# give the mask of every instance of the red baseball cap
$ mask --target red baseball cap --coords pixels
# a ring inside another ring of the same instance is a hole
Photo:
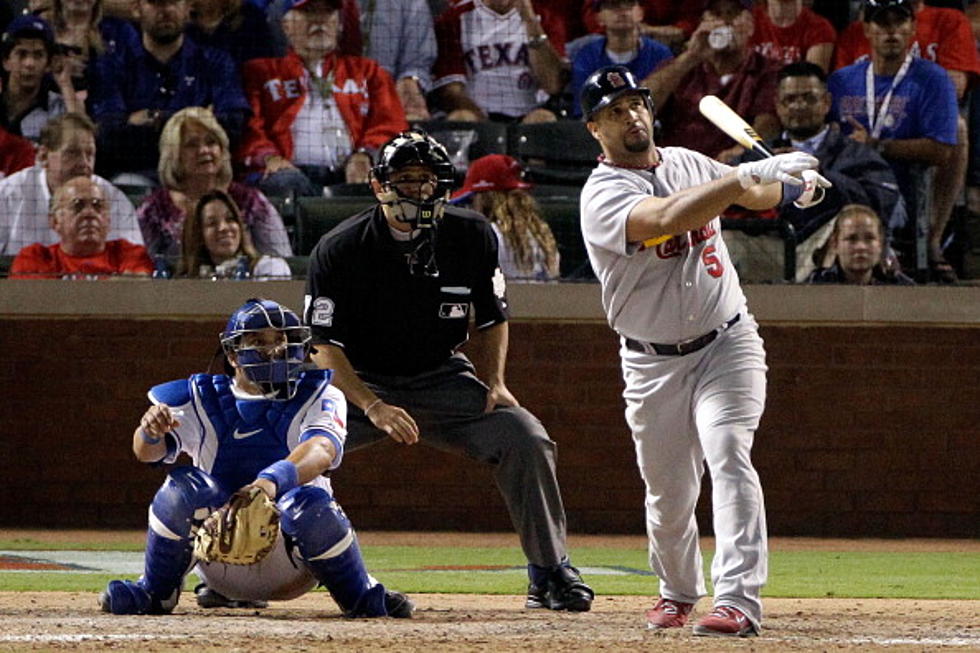
[[[305,8],[312,0],[285,0],[275,7],[269,8],[281,16],[291,10]],[[340,10],[343,4],[343,0],[322,0],[331,10]]]
[[[523,180],[523,170],[519,162],[510,156],[499,154],[492,154],[480,158],[470,163],[463,185],[452,197],[452,202],[458,202],[466,200],[476,192],[495,191],[505,191],[517,189],[529,189],[533,185]]]

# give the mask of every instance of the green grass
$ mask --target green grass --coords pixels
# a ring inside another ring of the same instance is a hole
[[[770,555],[770,578],[763,595],[770,597],[820,598],[825,597],[860,598],[980,599],[980,555],[967,553],[891,553],[804,551],[776,551]],[[455,593],[520,594],[525,590],[526,578],[521,569],[493,573],[460,571],[422,571],[423,567],[468,566],[522,567],[524,560],[518,547],[450,547],[366,546],[364,551],[369,570],[384,583],[410,593],[444,592]],[[0,590],[13,591],[40,590],[98,591],[111,577],[101,574],[47,573],[18,573],[0,572]],[[648,571],[645,550],[608,549],[580,547],[574,551],[574,563],[581,567],[616,567]],[[590,574],[586,579],[599,594],[624,594],[653,595],[658,589],[654,576],[617,576]],[[41,550],[53,546],[30,540],[0,541],[0,549]],[[107,550],[111,547],[97,545],[77,546],[59,545],[61,549]],[[137,550],[141,548],[115,545],[110,550]],[[706,577],[711,577],[707,565],[711,552],[706,550]]]

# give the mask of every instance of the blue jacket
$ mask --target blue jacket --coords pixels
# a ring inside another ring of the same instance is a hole
[[[190,106],[212,107],[216,117],[234,144],[241,133],[250,110],[241,85],[237,67],[230,55],[220,50],[199,45],[185,34],[182,48],[169,62],[162,64],[141,46],[118,49],[113,55],[101,57],[97,63],[90,105],[91,114],[100,127],[100,155],[122,154],[126,156],[119,170],[156,170],[159,154],[156,147],[159,137],[159,128],[152,126],[134,126],[126,123],[130,114],[145,109],[161,111],[161,126],[173,113]],[[142,147],[134,148],[133,143],[139,143]]]
[[[576,54],[573,61],[571,88],[573,93],[573,115],[579,118],[582,114],[579,99],[581,90],[589,75],[601,68],[616,64],[609,57],[606,51],[607,38],[602,37],[585,44]],[[633,74],[639,82],[673,57],[672,51],[665,45],[649,37],[641,37],[639,50],[633,60],[624,64]]]

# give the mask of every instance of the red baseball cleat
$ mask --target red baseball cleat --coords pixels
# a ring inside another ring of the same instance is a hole
[[[739,609],[729,606],[716,606],[713,611],[704,617],[695,625],[693,630],[695,635],[704,636],[731,637],[753,637],[758,635],[758,630],[748,617]]]
[[[660,598],[653,608],[646,611],[646,615],[648,622],[648,628],[655,629],[675,628],[684,626],[689,615],[695,604],[681,602],[668,599]]]

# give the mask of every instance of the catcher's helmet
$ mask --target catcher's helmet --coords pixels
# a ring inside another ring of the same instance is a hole
[[[627,94],[637,94],[643,97],[652,116],[654,112],[654,106],[649,88],[638,85],[632,73],[625,66],[615,65],[601,68],[593,73],[584,83],[580,96],[580,102],[584,120],[589,121],[593,120],[596,113],[609,105],[621,96]]]
[[[311,334],[309,327],[303,326],[294,312],[272,300],[253,297],[231,314],[225,330],[220,335],[220,342],[227,357],[234,355],[237,366],[242,369],[248,379],[257,384],[268,398],[278,400],[289,400],[295,395],[299,379],[310,350]],[[286,337],[281,342],[268,345],[245,344],[243,335],[272,328],[280,332]]]

